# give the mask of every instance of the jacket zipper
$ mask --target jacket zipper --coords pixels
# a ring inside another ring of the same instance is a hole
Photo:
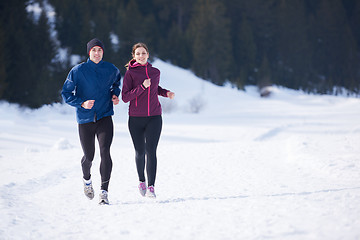
[[[148,116],[150,116],[150,87],[149,85],[148,94]]]
[[[148,116],[150,116],[150,90],[151,84],[148,88]],[[148,64],[146,64],[146,75],[148,79],[150,78],[148,74]]]

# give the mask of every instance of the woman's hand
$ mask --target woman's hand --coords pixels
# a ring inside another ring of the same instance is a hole
[[[149,78],[150,79],[145,79],[143,83],[143,85],[146,89],[147,88],[151,85],[151,79]]]
[[[167,97],[171,99],[174,99],[175,95],[175,93],[170,91],[168,92],[167,93]]]
[[[92,109],[92,108],[94,105],[95,100],[88,100],[84,102],[81,104],[81,108],[82,107],[86,109]]]
[[[114,105],[117,105],[119,102],[119,98],[115,95],[112,96],[112,101]]]

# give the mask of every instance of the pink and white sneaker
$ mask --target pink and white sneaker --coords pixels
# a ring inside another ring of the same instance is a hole
[[[149,186],[147,189],[146,193],[146,197],[152,198],[156,198],[155,191],[154,190],[154,186]]]
[[[138,187],[139,189],[140,194],[144,197],[146,193],[146,186],[145,182],[140,182]]]

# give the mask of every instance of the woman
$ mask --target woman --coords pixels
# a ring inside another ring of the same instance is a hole
[[[175,94],[168,90],[164,89],[159,86],[160,76],[160,71],[148,63],[149,53],[147,46],[143,43],[136,43],[132,49],[132,55],[133,59],[126,65],[127,69],[123,80],[122,99],[125,103],[130,101],[129,108],[129,118],[128,125],[134,146],[136,155],[135,157],[137,170],[139,179],[139,190],[141,195],[153,198],[156,197],[154,189],[155,184],[157,161],[156,151],[162,128],[162,111],[160,103],[158,99],[158,95],[172,99],[174,98]],[[147,188],[145,181],[145,166],[147,175]]]
[[[62,96],[65,102],[72,106],[76,107],[79,136],[84,155],[81,160],[83,174],[84,192],[89,199],[94,199],[94,192],[90,172],[95,151],[95,136],[97,137],[99,144],[101,160],[100,166],[101,182],[101,188],[99,204],[109,204],[108,197],[108,189],[112,168],[112,160],[110,154],[110,148],[113,137],[113,122],[111,117],[114,113],[113,106],[119,104],[120,84],[120,71],[112,64],[103,60],[104,45],[99,39],[93,39],[87,43],[87,52],[89,56],[87,62],[82,63],[72,68],[67,77],[62,90]]]

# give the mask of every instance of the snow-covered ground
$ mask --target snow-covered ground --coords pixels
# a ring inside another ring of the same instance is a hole
[[[4,102],[0,104],[0,239],[75,239],[207,239],[348,239],[360,239],[360,99],[330,96],[307,95],[300,92],[282,88],[274,88],[271,98],[260,98],[255,88],[249,87],[244,91],[238,91],[229,87],[218,87],[196,77],[187,71],[157,60],[152,64],[162,70],[161,86],[176,92],[176,100],[162,99],[164,124],[158,151],[158,171],[156,185],[157,200],[140,197],[137,187],[138,183],[134,160],[134,151],[127,127],[127,104],[121,103],[115,107],[115,134],[112,146],[113,171],[109,189],[110,206],[97,205],[100,184],[99,167],[99,153],[97,148],[92,171],[96,197],[91,202],[83,194],[80,161],[82,154],[75,119],[75,110],[69,106],[57,104],[32,111]]]

